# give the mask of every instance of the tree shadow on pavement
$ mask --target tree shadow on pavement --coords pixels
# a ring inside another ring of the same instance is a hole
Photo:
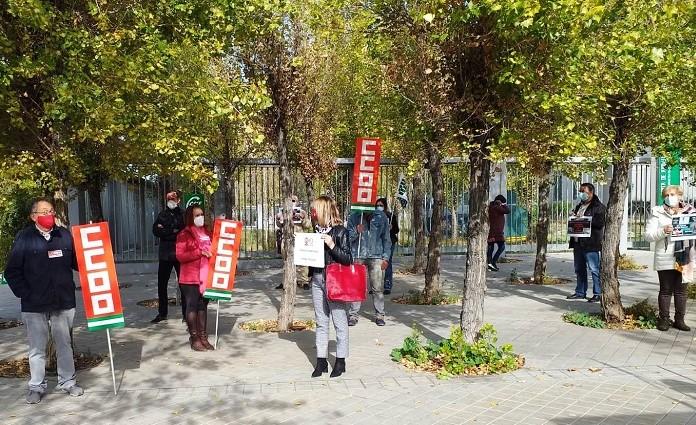
[[[629,414],[591,415],[584,415],[581,420],[576,417],[558,417],[548,420],[552,424],[565,425],[574,423],[591,424],[643,424],[647,425],[654,424],[678,424],[689,425],[694,424],[694,412],[681,411],[677,412],[673,411],[667,414],[663,413],[642,413],[634,415]]]

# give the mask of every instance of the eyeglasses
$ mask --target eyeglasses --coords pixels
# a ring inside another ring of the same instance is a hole
[[[33,211],[32,210],[32,214],[43,215],[41,216],[51,215],[55,215],[56,211],[53,209],[49,210]]]

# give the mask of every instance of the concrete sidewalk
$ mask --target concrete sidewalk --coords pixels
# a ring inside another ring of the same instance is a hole
[[[370,303],[365,303],[361,320],[351,331],[350,352],[345,379],[310,378],[314,356],[314,332],[298,332],[284,335],[244,333],[237,326],[242,321],[260,318],[275,318],[282,292],[273,289],[280,281],[281,269],[265,269],[239,278],[233,302],[221,303],[219,350],[198,354],[190,350],[178,307],[170,310],[170,320],[153,326],[149,321],[157,311],[136,305],[136,301],[157,296],[155,275],[132,275],[122,280],[132,286],[121,290],[128,328],[112,331],[119,395],[113,396],[108,360],[97,368],[77,374],[87,393],[78,399],[51,393],[37,406],[24,405],[25,380],[0,378],[0,423],[148,423],[248,423],[443,424],[473,423],[528,424],[677,424],[696,423],[696,348],[694,332],[620,331],[590,329],[564,323],[559,316],[570,310],[599,311],[599,305],[565,299],[575,285],[548,287],[510,285],[506,280],[514,268],[522,276],[531,273],[533,256],[514,255],[520,262],[501,264],[501,272],[490,273],[485,307],[486,319],[497,327],[501,342],[509,342],[528,359],[525,369],[500,376],[439,381],[431,375],[409,371],[389,359],[391,349],[400,345],[414,323],[432,340],[448,335],[450,325],[458,323],[460,306],[405,306],[387,302],[387,327],[377,327],[371,320]],[[623,305],[648,297],[656,301],[658,280],[654,271],[622,272]],[[79,305],[74,336],[78,350],[107,353],[105,332],[87,332],[82,309]],[[26,355],[27,344],[23,327],[0,331],[0,358]],[[460,257],[443,257],[443,277],[446,292],[461,292],[464,260]],[[552,254],[549,265],[550,275],[574,278],[571,253]],[[0,287],[0,318],[19,317],[19,304],[6,287]],[[394,295],[422,286],[422,276],[396,275]],[[299,290],[296,319],[313,319],[310,291]],[[650,252],[630,252],[640,263],[651,264]],[[686,322],[696,327],[693,301]],[[212,330],[216,306],[211,303],[209,324]]]

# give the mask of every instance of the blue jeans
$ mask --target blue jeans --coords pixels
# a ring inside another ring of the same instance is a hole
[[[586,296],[588,285],[588,272],[587,274],[588,265],[592,275],[593,285],[593,295],[600,295],[601,291],[599,271],[600,271],[600,253],[596,251],[586,252],[582,248],[576,247],[574,250],[574,263],[577,280],[575,294],[579,296]]]
[[[493,242],[488,242],[487,255],[487,263],[491,264],[496,266],[499,258],[505,250],[505,241],[495,241]],[[494,248],[497,244],[497,251],[493,255]]]
[[[396,243],[393,243],[392,246],[389,259],[389,264],[385,272],[384,291],[391,291],[393,283],[393,266],[392,268],[393,263],[392,261],[396,245]]]

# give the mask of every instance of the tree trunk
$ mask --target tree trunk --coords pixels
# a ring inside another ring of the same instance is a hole
[[[624,318],[624,310],[621,302],[620,289],[620,283],[618,279],[618,263],[620,235],[624,209],[624,204],[628,188],[628,175],[630,167],[630,156],[624,153],[621,158],[613,160],[613,172],[609,190],[609,198],[607,202],[607,209],[602,246],[600,266],[601,298],[602,311],[606,322],[622,322]]]
[[[315,195],[313,183],[313,179],[310,177],[304,177],[304,180],[306,189],[307,205],[306,210],[309,210],[311,204],[315,198]]]
[[[90,215],[89,220],[96,223],[104,221],[104,218],[102,205],[101,192],[102,188],[100,186],[93,184],[88,184],[86,189],[88,195],[90,210]]]
[[[54,191],[54,199],[56,215],[56,223],[62,226],[68,227],[70,224],[68,209],[68,202],[67,188],[61,187]]]
[[[230,151],[231,148],[229,139],[227,137],[227,132],[225,128],[222,128],[221,131],[223,135],[223,148],[221,165],[222,171],[221,175],[222,179],[222,186],[224,198],[224,212],[227,218],[235,220],[239,217],[236,216],[235,191],[234,173],[236,168],[233,166]]]
[[[428,160],[433,189],[433,202],[432,225],[429,239],[427,257],[427,264],[425,272],[425,285],[423,293],[426,303],[430,303],[434,296],[440,293],[440,266],[441,258],[440,245],[442,237],[442,219],[444,207],[444,185],[442,173],[440,153],[432,140],[428,144]]]
[[[424,210],[425,188],[425,184],[422,171],[418,171],[414,176],[413,181],[414,189],[412,206],[413,210],[413,225],[415,230],[414,241],[414,263],[412,269],[412,273],[422,273],[424,269],[426,257],[425,256],[425,239],[424,218],[425,214]]]
[[[68,201],[67,189],[60,187],[54,191],[53,199],[54,199],[56,215],[56,224],[67,227],[70,225],[68,207]],[[46,348],[46,370],[52,372],[57,370],[57,357],[55,343],[51,335],[49,337]],[[72,328],[70,329],[71,337],[71,345],[72,343]]]
[[[452,219],[452,237],[456,244],[456,241],[459,237],[459,230],[457,212],[457,207],[456,200],[457,198],[455,194],[453,194],[454,199],[453,202],[450,207],[450,212]]]
[[[283,256],[284,262],[283,285],[284,290],[278,315],[278,327],[279,331],[288,331],[293,321],[296,296],[296,269],[294,265],[294,229],[292,219],[292,190],[287,148],[287,141],[283,127],[279,126],[277,130],[277,153],[280,166],[281,186],[281,193],[284,199],[283,220]]]
[[[223,173],[221,173],[222,180],[222,184],[224,200],[224,213],[228,219],[237,219],[236,213],[235,202],[235,185],[233,173],[229,167],[223,167]]]
[[[484,298],[486,290],[486,261],[487,239],[489,229],[488,212],[488,204],[491,162],[481,150],[476,150],[470,154],[469,218],[467,228],[467,244],[466,267],[460,323],[465,340],[472,343],[477,339],[480,328],[483,324],[484,306]]]
[[[534,268],[534,274],[533,278],[535,283],[539,284],[543,284],[546,273],[547,263],[547,250],[550,221],[549,213],[550,201],[551,171],[551,162],[544,163],[543,174],[539,182],[538,205],[539,211],[538,216],[538,220],[536,228],[536,256]]]

